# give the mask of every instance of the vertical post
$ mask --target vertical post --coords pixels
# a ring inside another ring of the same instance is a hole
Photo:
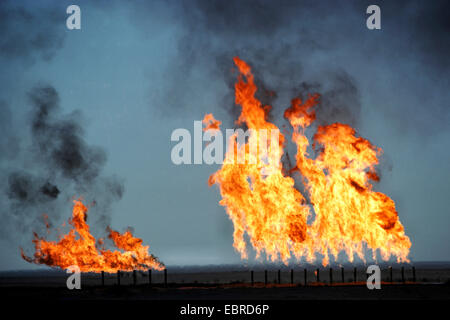
[[[317,268],[316,271],[316,281],[319,282],[320,282],[319,268]]]
[[[332,269],[330,266],[329,272],[329,276],[330,280],[329,278],[330,284],[331,286],[333,282],[333,276]]]
[[[278,284],[281,284],[281,272],[282,271],[278,270]]]
[[[152,269],[148,269],[148,276],[149,284],[151,287],[152,283]]]
[[[136,286],[137,282],[136,270],[133,270],[133,285]]]
[[[294,283],[294,271],[295,270],[291,269],[291,278],[290,276],[291,280],[291,285],[295,284]]]
[[[167,287],[167,269],[164,269],[164,286]]]
[[[341,273],[342,283],[346,282],[345,281],[344,271],[344,267],[341,267]]]
[[[402,282],[406,282],[405,281],[404,266],[401,267],[401,272]]]
[[[253,287],[254,283],[254,272],[252,269],[251,274],[251,284]]]
[[[117,272],[117,282],[120,287],[120,282],[121,274],[119,269]]]
[[[413,278],[413,282],[416,282],[416,275],[415,268],[413,265],[412,270]]]
[[[358,268],[354,267],[354,280],[355,284],[357,281],[357,269]]]
[[[268,279],[267,274],[267,270],[265,270],[265,285],[267,286]]]
[[[105,286],[104,271],[101,271],[102,286]]]
[[[389,267],[390,275],[390,281],[392,284],[393,280],[393,270],[391,266]]]
[[[307,286],[307,270],[305,267],[304,272],[304,285]]]

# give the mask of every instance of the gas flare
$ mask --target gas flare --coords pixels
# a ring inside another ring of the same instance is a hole
[[[377,260],[377,251],[383,260],[389,260],[391,256],[396,257],[398,262],[409,262],[408,255],[411,244],[398,217],[394,201],[383,193],[374,191],[371,182],[380,180],[375,170],[381,150],[362,137],[357,137],[354,129],[347,125],[339,123],[319,127],[313,138],[312,150],[317,154],[315,158],[309,157],[308,150],[310,143],[304,132],[315,120],[315,107],[321,97],[317,94],[309,95],[305,102],[298,98],[294,99],[284,115],[293,128],[292,140],[297,146],[296,164],[290,173],[300,175],[308,196],[309,205],[304,195],[294,186],[295,180],[284,172],[281,162],[286,137],[280,133],[278,149],[260,145],[258,129],[279,130],[276,125],[267,121],[267,113],[271,106],[263,106],[255,96],[257,89],[250,66],[236,56],[234,61],[239,71],[238,81],[235,85],[235,103],[242,108],[237,124],[245,123],[249,129],[254,129],[245,144],[236,147],[236,135],[232,136],[222,168],[210,176],[209,185],[218,184],[222,198],[220,204],[224,206],[234,226],[234,247],[244,259],[248,257],[245,233],[259,258],[263,252],[272,262],[281,259],[286,265],[291,257],[298,259],[305,257],[309,263],[321,257],[323,266],[330,264],[330,256],[337,260],[340,252],[345,252],[350,262],[357,256],[364,261],[366,249],[371,249],[373,259]],[[256,151],[248,146],[255,142],[259,143],[258,148],[268,148],[269,163],[260,160]],[[234,160],[236,148],[245,153],[246,159],[256,159],[256,161],[238,165]]]
[[[111,239],[117,248],[123,251],[105,249],[103,239],[96,240],[90,232],[89,226],[86,222],[88,209],[80,200],[76,200],[73,207],[72,218],[68,221],[72,228],[67,235],[61,236],[59,241],[48,241],[44,238],[38,236],[35,232],[33,241],[35,248],[34,257],[27,257],[21,248],[22,258],[31,263],[42,264],[59,267],[66,270],[69,266],[76,265],[83,272],[116,272],[119,270],[129,271],[134,270],[146,270],[150,268],[162,271],[165,267],[157,258],[148,253],[149,246],[144,246],[141,239],[134,237],[129,229],[122,234],[107,227],[109,233],[108,238]]]

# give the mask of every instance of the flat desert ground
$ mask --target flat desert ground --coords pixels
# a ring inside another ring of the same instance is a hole
[[[294,267],[294,281],[291,285],[291,269],[283,266],[275,267],[212,266],[194,267],[167,267],[167,286],[164,281],[164,272],[152,271],[150,286],[148,271],[137,271],[135,281],[132,272],[122,272],[119,286],[116,274],[105,274],[103,286],[101,274],[95,273],[81,273],[81,290],[67,290],[66,281],[70,275],[60,270],[48,268],[30,271],[12,271],[0,272],[0,293],[2,298],[15,299],[24,298],[54,300],[201,300],[230,300],[253,299],[288,300],[359,300],[363,299],[376,300],[450,300],[450,262],[415,263],[415,282],[413,277],[412,266],[405,264],[403,278],[400,266],[393,266],[393,282],[390,281],[390,272],[387,266],[381,266],[381,290],[368,290],[365,282],[366,276],[364,266],[358,266],[355,283],[353,266],[344,266],[344,283],[340,267],[333,267],[331,280],[329,268],[319,268],[319,281],[316,280],[315,267],[307,267],[307,286],[304,282],[304,268]],[[254,282],[252,286],[250,269],[254,271]],[[265,270],[267,270],[267,285],[265,281]],[[280,270],[280,284],[278,280],[278,270]]]

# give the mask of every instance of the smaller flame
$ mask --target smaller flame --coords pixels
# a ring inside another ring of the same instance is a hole
[[[44,237],[40,237],[34,232],[35,253],[33,258],[26,256],[22,248],[21,251],[22,258],[31,263],[42,264],[59,267],[67,270],[70,266],[77,265],[82,272],[116,272],[119,270],[129,271],[134,270],[145,270],[150,268],[162,271],[166,267],[155,257],[148,253],[149,246],[142,245],[142,239],[134,237],[129,229],[122,234],[107,227],[109,233],[108,237],[112,240],[117,248],[124,251],[113,250],[115,251],[108,250],[103,247],[103,239],[96,240],[89,231],[89,226],[86,222],[88,208],[79,200],[75,200],[73,210],[72,217],[68,222],[73,228],[65,235],[61,237],[59,241],[47,241]],[[47,231],[49,231],[49,225],[46,218]]]

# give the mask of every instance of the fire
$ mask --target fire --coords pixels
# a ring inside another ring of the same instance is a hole
[[[124,250],[123,251],[113,250],[115,251],[108,250],[103,247],[103,239],[96,240],[90,232],[89,226],[86,222],[88,209],[80,200],[76,200],[73,207],[72,218],[68,221],[72,228],[67,235],[61,236],[59,241],[48,241],[44,238],[38,236],[35,232],[33,241],[35,248],[34,257],[27,257],[21,248],[22,258],[31,263],[44,264],[51,266],[55,266],[65,269],[73,265],[77,265],[82,272],[116,272],[119,270],[145,270],[149,268],[158,270],[162,270],[166,267],[155,257],[148,253],[149,246],[144,246],[141,239],[134,237],[129,230],[122,234],[107,227],[109,233],[108,238],[110,238],[118,249]]]
[[[218,184],[222,198],[220,204],[224,206],[234,226],[234,246],[243,258],[248,258],[245,233],[259,258],[263,252],[272,262],[280,258],[286,264],[291,257],[298,259],[304,256],[309,263],[321,256],[323,265],[329,264],[330,256],[337,260],[339,252],[345,252],[351,263],[355,255],[365,261],[365,250],[371,248],[372,256],[376,261],[378,251],[384,261],[395,255],[398,262],[409,262],[408,255],[411,244],[398,217],[394,201],[383,193],[374,191],[371,181],[380,180],[375,170],[381,150],[362,137],[357,137],[354,129],[347,125],[339,123],[318,127],[311,146],[316,154],[315,158],[310,157],[308,150],[310,143],[304,132],[315,120],[315,107],[321,97],[317,94],[311,95],[304,101],[298,98],[293,99],[290,107],[283,114],[293,128],[292,140],[297,146],[296,165],[290,172],[294,174],[299,173],[307,193],[309,204],[303,194],[295,188],[293,178],[284,172],[281,162],[285,137],[279,132],[279,149],[258,144],[257,150],[248,147],[255,142],[259,143],[257,129],[278,130],[276,125],[267,121],[267,112],[271,106],[263,106],[255,96],[257,89],[248,63],[236,57],[234,61],[240,73],[235,88],[235,101],[242,109],[237,124],[245,123],[249,129],[254,129],[244,145],[230,144],[222,167],[209,178],[209,185]],[[234,161],[236,152],[245,152],[246,159],[256,160],[239,165]],[[267,148],[270,160],[268,164],[258,158],[258,149]],[[236,143],[235,134],[231,142]]]
[[[220,129],[221,121],[215,119],[213,115],[211,114],[206,114],[203,119],[202,122],[205,126],[204,131],[211,130],[218,130]]]

